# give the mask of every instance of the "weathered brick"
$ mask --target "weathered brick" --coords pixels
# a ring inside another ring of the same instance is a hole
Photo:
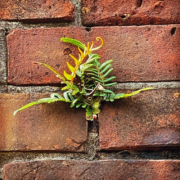
[[[133,149],[158,149],[166,147],[180,147],[180,109],[179,105],[180,101],[179,94],[180,96],[180,89],[161,89],[157,90],[153,90],[144,92],[137,95],[131,98],[124,99],[118,100],[112,103],[107,103],[102,107],[102,111],[99,118],[99,126],[100,148],[102,150],[110,150]]]
[[[109,179],[114,180],[118,179],[127,180],[131,179],[138,180],[136,179],[157,180],[172,180],[179,179],[180,175],[180,170],[179,168],[180,164],[180,160],[117,160],[95,161],[86,161],[82,160],[78,161],[72,160],[73,161],[59,160],[48,160],[44,161],[24,162],[8,164],[4,166],[4,180],[8,180],[29,179],[27,180],[35,179],[39,180],[41,179],[45,180],[70,179],[80,179],[78,180],[85,179]]]
[[[117,77],[116,81],[120,82],[135,81],[161,81],[180,80],[179,72],[180,70],[180,44],[179,40],[180,36],[180,25],[167,25],[163,26],[117,27],[96,27],[91,29],[91,31],[87,31],[83,28],[77,27],[69,27],[45,29],[41,28],[25,30],[14,30],[7,38],[9,71],[8,69],[8,82],[15,85],[26,84],[49,84],[60,83],[60,80],[51,71],[44,67],[32,64],[33,61],[43,62],[49,64],[62,74],[65,68],[67,70],[66,62],[69,61],[72,65],[75,62],[67,55],[72,52],[73,55],[77,56],[76,47],[59,41],[61,37],[66,36],[71,38],[75,38],[85,43],[90,42],[95,40],[95,37],[101,36],[104,40],[104,45],[98,52],[101,58],[101,62],[105,60],[112,59],[114,60],[113,64],[114,70],[111,74]],[[96,47],[100,42],[96,42]]]
[[[0,107],[1,111],[0,116],[0,150],[7,151],[11,151],[18,150],[22,151],[39,150],[45,150],[68,151],[84,151],[84,147],[83,144],[87,137],[87,126],[85,118],[85,112],[79,109],[71,109],[68,104],[62,102],[58,102],[50,104],[42,104],[33,106],[25,110],[19,112],[13,117],[13,112],[17,109],[30,102],[35,101],[43,97],[49,97],[49,94],[38,94],[0,94]]]
[[[165,0],[161,1],[153,0],[134,0],[130,1],[108,0],[104,1],[100,0],[82,0],[82,19],[84,25],[96,25],[100,26],[107,25],[143,25],[154,24],[158,25],[163,24],[176,24],[180,23],[180,10],[179,12],[180,5],[180,1],[178,0]]]
[[[0,3],[0,19],[3,20],[24,20],[33,22],[42,21],[40,22],[45,21],[48,19],[52,21],[54,20],[58,21],[73,20],[74,18],[74,7],[71,1],[69,0],[52,0],[42,1],[44,0],[29,1],[21,0],[23,1],[18,0],[18,1],[11,0],[5,1],[7,0],[1,0]]]

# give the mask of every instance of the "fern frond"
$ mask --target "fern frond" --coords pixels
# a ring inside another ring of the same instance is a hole
[[[146,87],[148,88],[144,88],[133,92],[129,94],[126,94],[122,93],[116,94],[115,98],[114,99],[126,98],[140,93],[142,91],[151,90],[149,89],[154,89],[154,87]]]
[[[27,104],[24,106],[20,108],[15,111],[14,111],[13,115],[15,116],[17,112],[25,109],[34,105],[44,103],[52,103],[58,101],[66,101],[63,97],[56,93],[52,93],[50,98],[44,98],[40,99],[37,101],[32,102],[28,104]]]

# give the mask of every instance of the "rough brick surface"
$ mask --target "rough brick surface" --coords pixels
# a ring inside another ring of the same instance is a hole
[[[43,97],[49,97],[49,94],[0,94],[0,107],[1,111],[0,116],[0,150],[10,151],[19,150],[23,151],[38,150],[46,150],[69,151],[83,151],[84,149],[83,144],[87,137],[87,127],[85,117],[85,112],[81,110],[73,109],[69,108],[69,104],[64,104],[63,102],[59,102],[50,104],[44,104],[36,105],[27,109],[17,113],[16,116],[13,116],[13,111],[17,109],[30,102],[35,101]]]
[[[24,1],[26,0],[18,1],[11,0],[5,1],[7,0],[1,0],[0,3],[0,19],[3,20],[20,20],[43,21],[47,19],[54,20],[54,19],[62,21],[63,20],[73,20],[74,16],[74,7],[71,1],[69,0],[49,0],[45,1],[41,0],[31,1]]]
[[[100,149],[104,150],[108,150],[133,149],[156,149],[166,147],[176,147],[180,146],[180,109],[179,105],[180,101],[180,89],[160,89],[158,90],[153,90],[147,91],[130,98],[118,100],[112,103],[106,103],[102,109],[99,119],[99,127],[100,145]]]
[[[84,160],[76,161],[68,161],[58,160],[54,161],[50,160],[45,160],[47,161],[42,161],[14,163],[5,165],[4,170],[4,180],[17,180],[21,179],[26,180],[34,180],[32,179],[40,180],[44,180],[71,179],[77,179],[81,180],[88,179],[104,179],[109,180],[107,179],[115,180],[119,179],[126,180],[131,180],[129,179],[138,180],[142,179],[151,180],[172,180],[179,179],[180,175],[180,170],[179,168],[180,164],[180,160],[160,160],[162,161],[154,160],[119,160],[97,161],[82,161]]]
[[[114,70],[111,74],[116,76],[118,82],[135,81],[161,81],[180,80],[179,71],[180,73],[180,44],[179,40],[180,36],[180,25],[167,25],[163,26],[117,27],[97,27],[93,28],[88,33],[84,28],[72,27],[57,28],[45,29],[41,28],[37,29],[21,30],[14,30],[7,38],[9,67],[8,78],[8,82],[11,84],[43,84],[58,83],[61,81],[50,71],[44,67],[32,64],[33,61],[43,62],[49,64],[62,74],[63,70],[67,68],[66,62],[69,61],[72,65],[75,62],[67,55],[70,53],[77,56],[76,48],[71,45],[58,41],[61,37],[66,36],[71,38],[75,38],[85,43],[90,42],[95,40],[95,37],[101,36],[104,40],[104,45],[98,52],[101,58],[101,62],[105,60],[112,59],[114,60],[113,64]],[[100,45],[97,41],[95,46]]]
[[[100,26],[107,25],[136,25],[159,24],[175,24],[180,23],[180,1],[178,0],[165,0],[161,1],[153,0],[134,0],[130,1],[108,0],[105,1],[101,0],[82,0],[82,12],[83,24],[86,25],[96,25]]]

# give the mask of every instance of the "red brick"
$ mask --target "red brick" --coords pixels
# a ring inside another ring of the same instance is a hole
[[[179,168],[180,164],[180,160],[118,160],[96,161],[86,161],[82,160],[78,161],[72,160],[73,161],[59,160],[48,160],[44,161],[24,162],[8,164],[4,166],[4,180],[15,180],[24,179],[32,180],[30,179],[42,180],[40,179],[46,180],[55,179],[53,180],[62,179],[77,179],[81,180],[88,179],[103,179],[107,180],[108,179],[115,180],[119,179],[126,180],[134,179],[159,180],[172,180],[179,179],[180,175],[180,170]]]
[[[157,25],[164,24],[176,24],[180,23],[180,1],[178,0],[165,0],[161,1],[153,0],[134,0],[130,1],[108,0],[104,1],[100,0],[82,0],[82,19],[84,25],[96,25],[100,26],[107,25],[144,25],[153,24]]]
[[[0,19],[3,20],[24,20],[33,22],[34,21],[45,21],[48,19],[52,21],[53,20],[59,21],[72,20],[74,19],[74,7],[71,1],[69,0],[52,0],[42,1],[44,0],[29,1],[21,0],[23,1],[5,0],[1,0],[0,3]]]
[[[0,107],[1,111],[0,116],[0,151],[13,151],[17,150],[22,151],[39,150],[72,151],[84,151],[84,147],[83,144],[87,137],[87,126],[85,118],[85,112],[79,109],[71,109],[68,104],[62,102],[58,102],[50,104],[42,104],[33,106],[25,110],[19,112],[13,117],[13,112],[17,109],[30,102],[35,101],[43,97],[49,97],[49,94],[35,94],[0,94]]]
[[[166,147],[171,147],[180,146],[180,101],[179,96],[180,89],[160,89],[158,90],[153,90],[144,92],[133,97],[116,101],[112,103],[106,103],[102,109],[99,119],[99,127],[100,149],[103,150],[110,150],[133,149],[158,149]]]
[[[60,38],[64,36],[77,39],[85,43],[95,41],[95,37],[100,36],[104,39],[104,45],[100,50],[95,52],[100,54],[101,58],[101,62],[105,60],[112,59],[114,60],[113,64],[114,70],[111,74],[117,77],[116,81],[120,82],[133,81],[161,81],[180,80],[179,71],[180,73],[180,44],[179,40],[180,36],[180,25],[167,25],[163,26],[117,27],[97,27],[93,28],[88,33],[84,28],[74,27],[53,28],[49,29],[40,28],[25,30],[14,30],[7,38],[9,70],[8,71],[8,83],[17,85],[24,84],[51,84],[60,83],[60,80],[50,71],[44,67],[32,64],[33,61],[43,62],[48,64],[55,68],[59,72],[63,75],[63,70],[67,67],[66,62],[69,61],[74,65],[74,61],[67,55],[71,51],[73,55],[77,56],[77,52],[75,47],[66,43],[60,42]],[[97,47],[99,42],[95,42]]]

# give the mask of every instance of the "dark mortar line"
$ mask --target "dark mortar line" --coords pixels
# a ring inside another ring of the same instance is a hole
[[[73,18],[70,20],[66,19],[68,20],[63,20],[63,18],[45,18],[43,19],[39,18],[33,19],[29,18],[27,19],[11,19],[13,20],[9,19],[11,20],[7,19],[9,20],[4,19],[3,21],[12,22],[18,22],[26,24],[34,24],[49,23],[70,23],[74,22],[74,18]]]
[[[53,150],[0,150],[0,154],[3,153],[38,153],[39,154],[46,153],[50,154],[48,153],[55,153],[55,154],[59,153],[63,155],[64,154],[68,154],[66,155],[74,153],[74,154],[78,153],[76,154],[86,154],[86,152],[77,152],[67,151]]]
[[[121,151],[109,151],[111,152],[105,151],[107,152],[103,151],[96,152],[97,157],[94,159],[93,160],[114,159],[180,159],[180,150],[170,150],[150,151],[141,151],[127,150],[123,150]],[[29,151],[14,151],[8,152],[6,151],[2,152],[1,150],[0,154],[0,158],[1,156],[0,162],[2,161],[2,157],[11,157],[8,159],[15,159],[15,157],[20,157],[23,153],[23,156],[31,155],[35,157],[30,157],[25,159],[25,157],[22,157],[22,161],[25,161],[30,159],[32,160],[36,160],[41,157],[38,157],[42,155],[43,155],[42,160],[49,159],[53,159],[58,158],[56,159],[62,158],[62,160],[66,160],[73,159],[75,160],[86,159],[87,161],[88,155],[87,153],[79,152],[56,152],[50,151],[52,152],[45,151],[47,152]],[[71,157],[74,156],[79,156],[81,155],[83,157]],[[51,157],[54,155],[58,155],[59,156]]]
[[[165,159],[175,159],[179,160],[180,158],[180,150],[176,150],[178,149],[174,150],[168,150],[150,151],[142,151],[124,150],[116,152],[113,151],[109,152],[98,152],[97,154],[98,160],[113,159],[146,159],[152,160]]]
[[[7,33],[6,35],[10,33],[13,29],[19,29],[17,28],[24,29],[40,28],[45,28],[62,27],[79,27],[86,28],[84,29],[88,32],[90,32],[92,28],[97,27],[120,27],[139,26],[161,26],[174,25],[179,25],[180,23],[178,24],[171,24],[153,25],[148,24],[146,25],[127,25],[123,26],[111,25],[107,25],[101,26],[103,25],[97,26],[98,25],[93,25],[87,26],[89,25],[83,25],[81,22],[81,18],[76,17],[76,14],[75,17],[73,21],[57,22],[53,22],[49,20],[45,22],[39,22],[33,23],[31,22],[27,23],[27,22],[22,20],[4,21],[0,21],[0,28],[5,29],[6,29]],[[1,23],[6,23],[4,24],[8,26],[5,26],[1,25]],[[80,14],[82,13],[78,11],[79,15]],[[18,23],[14,25],[13,24],[13,23]],[[77,22],[75,21],[79,21]],[[131,82],[130,80],[129,82]],[[79,22],[80,21],[80,24]]]
[[[125,160],[129,159],[138,160],[180,160],[180,150],[172,150],[152,151],[139,151],[127,150],[123,150],[121,151],[95,151],[95,155],[85,154],[87,153],[73,152],[69,153],[65,152],[64,153],[60,152],[34,152],[30,151],[18,152],[0,152],[0,168],[3,168],[4,165],[7,164],[15,162],[25,162],[34,161],[55,160],[65,160],[63,161],[70,160],[82,160],[91,161],[112,160]],[[4,176],[3,175],[0,171],[0,176]]]
[[[101,27],[107,27],[105,28],[110,27],[132,27],[130,26],[134,27],[149,26],[163,26],[172,25],[176,26],[174,25],[179,25],[180,23],[179,21],[179,23],[175,23],[165,24],[150,24],[136,25],[106,25],[108,24],[102,25],[95,25],[91,24],[87,25],[89,24],[83,24],[82,22],[82,27],[88,28]]]
[[[131,81],[121,82],[117,82],[117,84],[113,86],[125,84],[146,84],[150,83],[154,84],[163,83],[180,83],[180,80],[166,80],[162,81]],[[36,86],[40,87],[43,86],[41,87],[46,86],[63,87],[64,85],[59,83],[55,83],[43,84],[24,84],[20,85],[22,84],[16,84],[18,85],[7,83],[7,85],[17,87],[27,87]]]

